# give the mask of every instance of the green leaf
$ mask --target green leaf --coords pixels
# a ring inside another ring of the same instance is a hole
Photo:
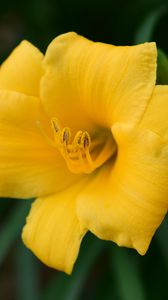
[[[40,278],[39,273],[39,266],[37,258],[23,245],[21,241],[18,243],[18,247],[16,248],[15,259],[15,282],[17,293],[17,300],[35,300],[39,299],[39,282]]]
[[[137,31],[135,35],[135,38],[134,43],[137,44],[148,42],[152,41],[152,38],[153,34],[158,22],[163,15],[167,12],[167,10],[165,6],[163,6],[161,7],[156,9],[149,13],[140,26]]]
[[[110,251],[111,263],[111,270],[115,275],[115,277],[116,283],[118,287],[119,299],[124,300],[146,300],[146,298],[144,290],[142,281],[139,273],[138,262],[136,258],[131,251],[132,250],[127,251],[127,249],[115,246],[111,252]]]
[[[157,67],[157,84],[164,85],[168,84],[168,57],[166,55],[163,51],[164,50],[158,49]]]
[[[12,210],[6,219],[4,224],[0,231],[0,239],[1,243],[0,252],[0,265],[1,265],[10,248],[14,242],[19,236],[21,233],[22,228],[29,210],[30,209],[31,201],[27,200],[19,200],[19,204],[16,205]],[[17,200],[12,200],[15,201]]]
[[[5,198],[0,198],[0,220],[2,220],[5,215],[6,211],[8,211],[8,209],[10,209],[14,203],[13,199]]]
[[[40,299],[43,300],[52,300],[55,294],[55,299],[64,300],[77,300],[81,298],[79,298],[87,278],[89,273],[93,266],[96,260],[105,247],[105,242],[102,241],[92,236],[91,238],[90,236],[85,239],[81,249],[80,254],[75,267],[73,271],[72,275],[69,276],[62,273],[57,274],[50,283],[44,292]]]
[[[164,220],[158,230],[156,234],[156,236],[158,244],[159,247],[161,252],[164,259],[165,264],[167,267],[168,270],[168,252],[167,248],[168,232],[168,216],[166,216]]]

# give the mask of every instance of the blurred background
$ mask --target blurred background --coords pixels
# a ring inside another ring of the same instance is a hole
[[[27,201],[4,199],[0,199],[0,300],[124,300],[168,300],[167,284],[168,276],[168,218],[165,219],[156,234],[146,255],[142,257],[133,250],[118,247],[112,243],[99,240],[90,233],[84,238],[79,256],[72,275],[68,276],[60,272],[50,269],[39,262],[23,245],[20,238],[21,230],[33,200]],[[147,41],[156,41],[158,47],[168,53],[168,2],[160,0],[71,0],[31,0],[27,1],[15,0],[7,1],[0,2],[0,62],[4,60],[15,46],[23,39],[27,39],[45,52],[47,45],[55,36],[68,31],[75,31],[93,40],[122,45],[130,45]],[[165,67],[168,59],[164,56]],[[160,79],[160,83],[168,83],[168,81],[164,82]],[[168,66],[166,71],[168,75]]]

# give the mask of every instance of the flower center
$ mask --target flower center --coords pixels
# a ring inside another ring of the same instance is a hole
[[[40,125],[40,123],[37,124],[41,131],[48,141],[52,146],[56,147],[63,157],[70,171],[75,174],[86,173],[88,174],[91,173],[109,159],[116,151],[116,144],[112,136],[111,132],[104,131],[96,132],[93,137],[92,141],[88,132],[79,130],[72,139],[71,131],[69,127],[61,128],[59,121],[55,118],[51,118],[51,126],[54,136],[54,140],[52,140],[45,134]]]

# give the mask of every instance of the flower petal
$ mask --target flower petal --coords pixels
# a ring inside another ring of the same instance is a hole
[[[39,99],[34,97],[28,96],[15,92],[0,90],[0,173],[0,197],[7,197],[26,198],[46,195],[57,191],[65,187],[77,178],[72,174],[68,170],[61,156],[56,149],[48,145],[44,137],[42,136],[35,123],[39,116]]]
[[[166,141],[168,141],[168,86],[164,85],[162,86],[156,86],[154,89],[153,95],[140,123],[140,127],[147,128],[155,132],[162,138]]]
[[[158,135],[148,130],[132,129],[128,125],[116,124],[113,128],[113,133],[118,144],[118,153],[115,162],[104,166],[86,189],[78,196],[78,216],[83,225],[85,226],[99,237],[103,239],[115,241],[119,246],[134,247],[141,255],[145,254],[154,233],[162,221],[167,211],[168,205],[168,167],[168,145],[164,144]]]
[[[2,65],[0,69],[0,88],[2,88],[19,92],[34,96],[39,96],[39,85],[41,77],[43,73],[42,65],[43,55],[37,48],[27,41],[22,41],[15,49],[7,59]]]
[[[83,185],[82,181],[80,184],[74,185],[66,190],[51,196],[37,199],[34,203],[27,219],[27,223],[23,230],[22,238],[27,247],[31,249],[40,260],[49,266],[65,272],[69,274],[71,273],[74,263],[77,257],[81,241],[87,230],[80,224],[76,214],[76,196]]]
[[[56,38],[49,46],[45,56],[44,62],[45,74],[41,83],[41,96],[44,107],[49,116],[53,116],[53,110],[62,121],[73,127],[76,126],[86,127],[92,124],[88,117],[100,125],[109,127],[115,122],[136,122],[144,111],[154,88],[156,77],[156,56],[157,56],[155,43],[147,43],[135,46],[126,47],[116,46],[100,43],[95,43],[84,38],[74,33],[67,33]]]

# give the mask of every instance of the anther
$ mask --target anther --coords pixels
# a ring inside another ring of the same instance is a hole
[[[56,118],[52,118],[51,121],[51,125],[53,129],[55,132],[55,133],[59,133],[61,131],[58,120]]]
[[[82,135],[83,134],[82,131],[78,131],[76,135],[75,136],[73,143],[73,144],[76,150],[76,145],[77,147],[81,145],[81,141]]]
[[[89,134],[85,131],[82,135],[81,141],[84,148],[85,149],[89,147],[90,145],[90,141],[91,143]]]
[[[65,127],[62,132],[62,142],[67,145],[70,143],[71,137],[71,132],[69,128],[67,127]]]

